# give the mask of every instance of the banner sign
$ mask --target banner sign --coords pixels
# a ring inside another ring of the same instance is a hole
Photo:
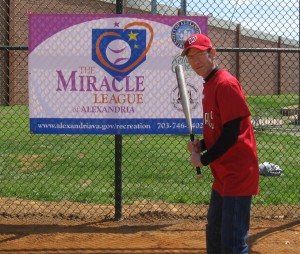
[[[184,40],[193,33],[200,33],[207,34],[207,17],[166,16],[148,15],[134,15],[32,14],[29,18],[29,97],[30,129],[31,133],[50,134],[189,134],[180,102],[179,92],[176,79],[175,66],[179,64],[184,66],[188,93],[190,97],[191,112],[193,119],[193,128],[195,133],[202,133],[202,90],[203,80],[193,72],[186,58],[181,56]]]

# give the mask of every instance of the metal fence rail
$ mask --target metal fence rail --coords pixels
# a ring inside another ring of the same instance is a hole
[[[279,12],[277,16],[260,13],[260,6],[244,9],[238,5],[238,1],[220,1],[220,5],[201,4],[197,1],[154,1],[140,0],[131,1],[95,0],[41,1],[0,0],[0,140],[1,144],[0,153],[0,216],[37,216],[89,218],[94,217],[120,218],[133,216],[139,213],[155,212],[164,215],[190,217],[206,216],[212,178],[208,168],[204,169],[205,178],[201,182],[195,180],[185,146],[188,136],[164,135],[143,136],[135,135],[118,136],[106,135],[32,135],[29,131],[28,106],[28,73],[27,69],[28,43],[28,16],[32,13],[113,13],[167,15],[204,15],[209,17],[209,35],[216,44],[219,56],[219,64],[238,77],[246,93],[252,114],[252,121],[256,131],[260,163],[271,162],[280,166],[284,172],[283,177],[261,177],[260,187],[262,192],[253,200],[253,214],[257,216],[284,216],[291,217],[299,215],[300,142],[299,138],[299,23],[297,17],[299,8],[289,8],[289,2],[268,2],[269,9],[275,6]],[[283,16],[298,30],[295,32],[288,28],[285,34],[281,26],[272,30],[268,25],[258,27],[254,20],[260,20],[260,15],[279,24],[278,19]],[[247,24],[238,22],[243,16]]]

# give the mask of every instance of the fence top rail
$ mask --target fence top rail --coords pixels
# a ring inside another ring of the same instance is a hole
[[[28,50],[28,46],[26,45],[0,45],[0,50]]]
[[[254,53],[263,52],[278,52],[278,53],[282,52],[287,53],[291,53],[300,52],[300,48],[217,48],[217,51],[220,52],[256,52]]]
[[[217,51],[220,52],[246,52],[244,53],[251,52],[256,52],[254,53],[263,52],[276,52],[281,53],[279,52],[288,53],[300,53],[300,48],[217,48]],[[28,50],[28,46],[26,45],[0,45],[0,50]]]

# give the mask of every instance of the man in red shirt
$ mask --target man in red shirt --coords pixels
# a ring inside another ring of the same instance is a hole
[[[194,167],[199,167],[209,165],[214,178],[209,208],[207,217],[206,238],[208,254],[248,254],[248,248],[246,241],[249,229],[250,219],[251,196],[259,193],[259,172],[255,138],[250,119],[250,112],[239,81],[227,71],[218,67],[216,61],[216,50],[207,36],[200,34],[193,34],[185,41],[182,56],[186,56],[193,70],[204,79],[203,92],[203,139],[188,143],[187,148],[191,155],[191,162]]]

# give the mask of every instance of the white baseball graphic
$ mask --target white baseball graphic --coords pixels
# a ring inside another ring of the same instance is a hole
[[[106,55],[108,59],[112,64],[119,65],[125,64],[130,58],[131,56],[131,49],[129,45],[126,41],[118,39],[116,39],[108,44],[108,46],[106,50]]]

